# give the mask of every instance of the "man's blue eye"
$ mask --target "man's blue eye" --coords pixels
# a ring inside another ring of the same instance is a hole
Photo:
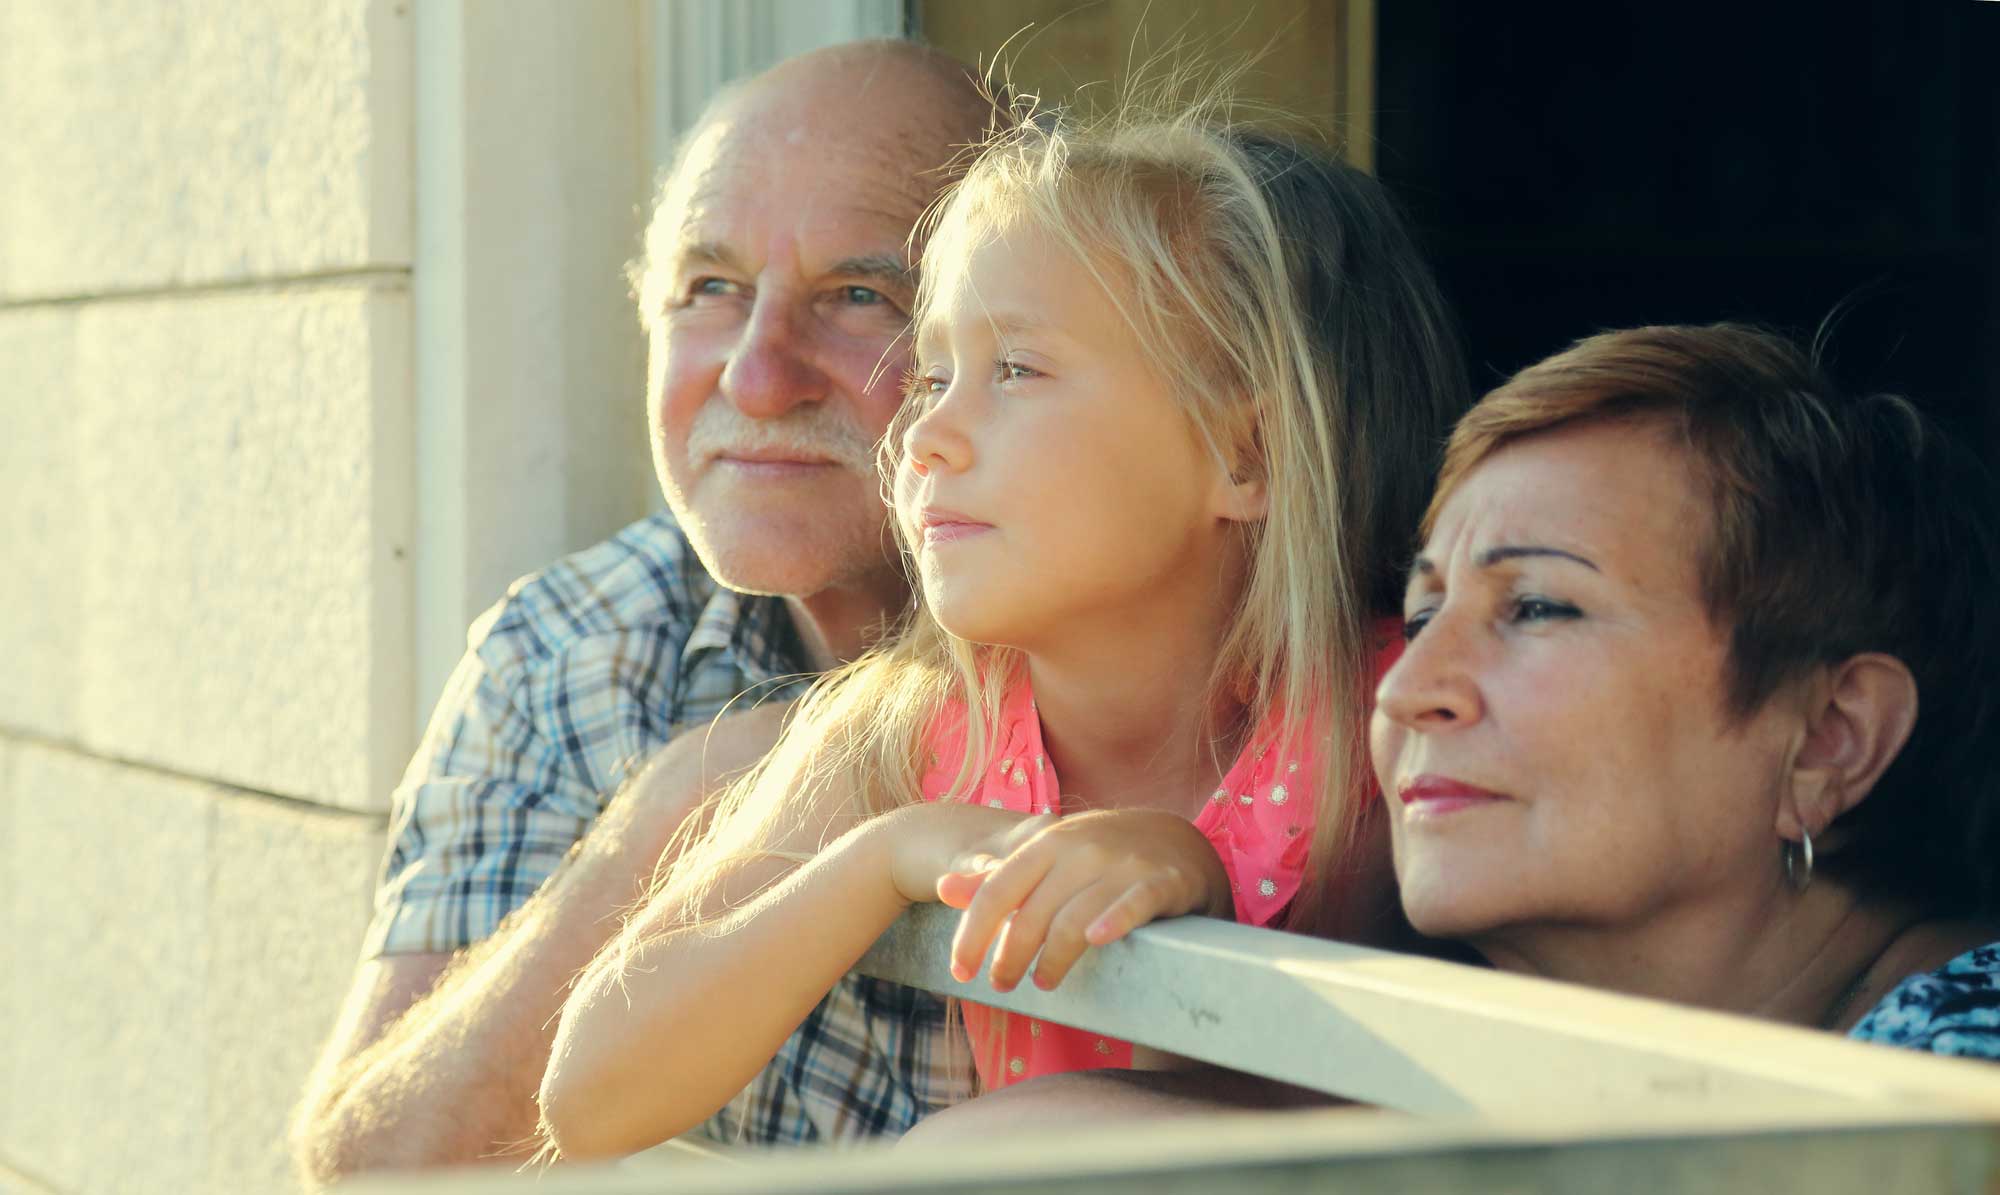
[[[874,305],[887,302],[881,293],[871,288],[859,286],[847,286],[842,289],[844,298],[850,303],[857,305]]]
[[[704,277],[694,280],[688,288],[689,297],[704,296],[724,296],[733,293],[735,284],[725,279],[713,277]]]

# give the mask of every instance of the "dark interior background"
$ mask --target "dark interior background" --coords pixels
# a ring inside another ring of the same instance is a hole
[[[2000,4],[1975,0],[1802,4],[1670,5],[1614,0],[1586,5],[1491,5],[1432,0],[1381,0],[1378,6],[1376,170],[1414,212],[1459,311],[1480,388],[1594,330],[1643,323],[1748,319],[1825,341],[1828,364],[1844,384],[1903,393],[1982,446],[1989,462],[2000,466],[2000,120]]]

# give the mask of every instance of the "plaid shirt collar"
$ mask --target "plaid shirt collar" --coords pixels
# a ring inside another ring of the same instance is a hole
[[[739,677],[739,689],[761,696],[773,691],[781,683],[810,680],[810,664],[788,603],[781,597],[743,594],[717,585],[703,606],[681,652],[680,688],[684,689],[698,678],[718,670]]]

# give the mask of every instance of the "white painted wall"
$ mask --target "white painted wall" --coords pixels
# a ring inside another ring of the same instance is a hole
[[[643,347],[621,271],[638,246],[654,171],[709,92],[723,81],[824,42],[900,32],[901,0],[8,0],[0,5],[0,569],[0,1065],[0,1186],[67,1192],[283,1190],[291,1184],[280,1129],[349,976],[382,849],[387,800],[470,620],[518,576],[605,536],[658,501],[643,440]]]

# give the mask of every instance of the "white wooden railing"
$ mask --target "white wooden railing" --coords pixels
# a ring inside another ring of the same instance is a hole
[[[617,1167],[558,1169],[531,1180],[543,1194],[671,1190],[684,1193],[1083,1191],[1544,1191],[1887,1193],[2000,1191],[2000,1067],[1864,1045],[1831,1035],[1474,968],[1190,917],[1145,928],[1084,958],[1054,993],[1028,986],[1006,994],[951,978],[944,963],[956,913],[925,905],[910,912],[859,964],[863,972],[1257,1073],[1374,1106],[1356,1109],[1179,1119],[944,1150],[866,1148],[754,1153],[706,1163],[656,1156]],[[498,1175],[361,1183],[355,1189],[430,1195],[493,1189]]]

